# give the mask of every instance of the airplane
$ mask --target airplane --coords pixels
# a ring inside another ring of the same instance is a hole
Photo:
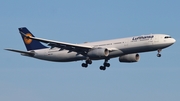
[[[86,68],[89,66],[88,65],[92,64],[92,60],[104,60],[104,61],[103,65],[99,67],[101,71],[102,70],[106,70],[107,67],[110,67],[110,63],[107,62],[112,58],[120,57],[119,58],[119,62],[129,63],[138,62],[140,59],[140,55],[138,54],[144,52],[157,51],[157,57],[161,57],[161,53],[160,55],[161,50],[170,46],[176,42],[176,40],[169,35],[163,34],[153,34],[136,36],[132,37],[115,39],[102,41],[94,42],[87,42],[79,44],[75,44],[71,43],[57,41],[40,38],[36,37],[25,27],[20,27],[22,28],[18,28],[20,35],[21,35],[27,50],[28,51],[25,51],[13,49],[7,48],[9,49],[4,49],[6,50],[14,52],[21,53],[21,55],[30,57],[38,59],[56,62],[70,62],[74,61],[85,60],[84,64],[83,62],[81,66]],[[47,45],[47,46],[43,44],[42,43],[48,44]]]

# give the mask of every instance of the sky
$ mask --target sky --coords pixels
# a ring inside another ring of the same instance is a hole
[[[0,41],[0,101],[83,101],[161,101],[180,101],[180,66],[179,57],[180,23],[180,0],[138,0],[134,1],[130,0],[45,0],[13,0],[0,0],[0,29],[1,36]],[[111,66],[104,71],[99,71],[99,66],[103,64],[103,60],[95,61],[87,68],[82,68],[81,65],[82,61],[65,63],[49,62],[22,56],[19,54],[3,50],[6,48],[12,48],[22,50],[26,50],[18,31],[18,27],[26,27],[36,36],[43,38],[72,43],[79,43],[118,38],[155,33],[169,34],[176,39],[176,43],[170,47],[162,51],[162,58],[157,58],[156,56],[157,52],[140,53],[141,58],[139,62],[128,64],[119,62],[118,58],[110,59]]]

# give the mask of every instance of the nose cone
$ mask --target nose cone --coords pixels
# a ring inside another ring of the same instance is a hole
[[[176,41],[173,37],[172,40],[173,45]]]

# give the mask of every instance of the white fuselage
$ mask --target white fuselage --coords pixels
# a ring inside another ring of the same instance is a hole
[[[124,38],[109,40],[95,42],[91,42],[80,44],[81,45],[85,45],[89,46],[106,48],[110,51],[108,57],[108,58],[112,58],[121,56],[127,54],[138,53],[142,52],[155,51],[159,49],[162,49],[172,45],[175,41],[176,40],[172,38],[168,36],[170,35],[160,34],[152,34],[148,35],[136,36],[134,37]],[[34,50],[35,53],[34,58],[36,58],[44,60],[59,62],[65,62],[83,60],[87,58],[88,57],[83,56],[83,55],[76,52],[58,48],[56,47],[52,48],[48,48],[44,49]],[[99,57],[91,60],[97,60],[104,59],[104,57]]]

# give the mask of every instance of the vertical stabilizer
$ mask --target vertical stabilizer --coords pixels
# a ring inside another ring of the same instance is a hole
[[[26,37],[21,34],[23,41],[28,51],[31,50],[35,50],[39,49],[48,48],[42,44],[38,41],[36,40],[30,39]],[[26,35],[27,36],[31,36],[36,37],[25,27],[20,27],[22,28],[18,28],[20,33],[22,33]]]

